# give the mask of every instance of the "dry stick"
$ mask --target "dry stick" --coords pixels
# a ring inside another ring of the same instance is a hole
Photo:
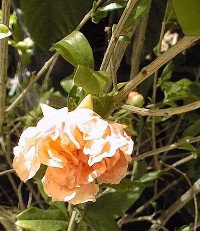
[[[176,180],[171,183],[170,183],[164,188],[159,192],[156,194],[149,200],[143,205],[138,208],[137,209],[133,214],[129,215],[127,215],[123,220],[123,218],[117,223],[121,226],[120,227],[124,224],[130,223],[134,221],[133,220],[137,214],[141,213],[142,211],[150,205],[151,205],[152,201],[155,201],[157,199],[167,191],[172,188],[177,184],[181,181],[180,180]]]
[[[77,211],[75,210],[73,210],[70,220],[67,231],[73,231],[74,222],[77,214]]]
[[[174,167],[171,165],[165,164],[167,163],[161,162],[166,166],[171,170],[171,169],[177,172],[185,178],[190,188],[192,188],[192,184],[188,177],[186,173],[183,172],[175,167]],[[195,231],[196,231],[198,216],[198,208],[196,195],[194,193],[193,197],[194,203],[195,217],[194,221],[195,227]]]
[[[158,221],[159,221],[159,225],[156,224],[154,227],[154,225],[148,230],[151,231],[160,230],[167,222],[170,218],[190,201],[194,196],[195,195],[200,192],[200,179],[198,179],[189,190],[184,193],[177,201],[166,210],[165,209],[165,213],[162,215],[161,216]]]
[[[182,39],[179,42],[173,46],[167,51],[161,55],[151,63],[140,71],[134,78],[134,79],[128,82],[113,98],[113,106],[109,112],[108,112],[107,116],[111,114],[118,106],[119,102],[121,102],[128,94],[130,92],[142,82],[149,77],[154,73],[162,66],[177,55],[186,49],[192,46],[196,41],[200,39],[200,36],[196,37],[192,37],[186,36]]]
[[[145,36],[147,27],[148,17],[149,19],[149,14],[151,3],[150,3],[148,8],[147,10],[141,19],[141,20],[136,30],[134,43],[133,44],[131,60],[131,75],[130,73],[131,78],[129,79],[131,79],[138,73],[140,64],[140,60],[143,49],[142,50],[145,39]]]
[[[38,79],[42,77],[43,75],[49,68],[54,61],[56,59],[57,59],[58,54],[56,52],[44,65],[41,69],[37,74],[36,76],[32,76],[27,86],[26,87],[10,106],[6,108],[5,113],[5,115],[8,115],[11,111],[11,110],[15,108],[28,92],[33,86],[34,83],[38,81]]]
[[[0,134],[1,132],[2,126],[4,119],[5,100],[6,96],[6,91],[7,77],[8,59],[8,38],[5,38],[0,40]],[[2,0],[2,23],[8,27],[9,26],[10,10],[10,0]]]
[[[177,148],[181,145],[183,144],[182,140],[181,142],[176,142],[170,145],[165,146],[160,148],[158,148],[155,150],[140,154],[141,155],[135,156],[133,157],[132,161],[138,161],[154,155],[156,155],[166,151],[172,150]],[[199,142],[200,140],[200,136],[199,136],[192,138],[188,138],[185,142],[192,144],[191,143]]]
[[[42,77],[45,72],[51,67],[52,70],[53,66],[52,64],[55,64],[55,62],[57,59],[59,55],[58,53],[55,53],[44,65],[34,78],[31,79],[26,87],[16,99],[9,107],[7,107],[4,114],[6,115],[10,113],[10,111],[16,107],[28,92],[32,87],[33,84],[38,81],[38,79]],[[82,21],[80,23],[75,30],[80,30],[83,25],[90,19],[92,10],[90,12],[86,14]],[[97,3],[97,5],[100,5],[102,1],[103,0],[99,0]],[[50,74],[49,72],[48,74]]]
[[[107,70],[110,60],[117,43],[118,39],[122,32],[124,26],[129,16],[130,16],[138,1],[136,0],[129,0],[120,19],[116,28],[112,36],[105,54],[104,56],[100,70],[105,71]]]
[[[200,101],[195,101],[195,102],[182,106],[178,107],[162,109],[151,109],[141,108],[129,105],[123,105],[122,108],[128,110],[126,111],[131,111],[134,113],[138,114],[142,116],[155,116],[153,117],[162,116],[169,116],[176,115],[188,112],[200,108]]]

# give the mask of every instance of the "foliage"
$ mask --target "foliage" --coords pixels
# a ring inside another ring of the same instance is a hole
[[[19,5],[13,0],[11,15],[7,15],[9,23],[4,22],[5,12],[2,1],[2,9],[0,13],[0,70],[5,70],[6,78],[0,71],[0,104],[3,110],[0,115],[4,119],[0,139],[1,152],[0,156],[1,198],[0,210],[9,207],[14,216],[8,217],[2,215],[0,222],[5,230],[16,230],[15,225],[24,229],[37,231],[44,230],[56,231],[65,230],[101,231],[108,230],[116,231],[121,230],[189,230],[198,226],[199,198],[195,195],[200,192],[196,187],[199,183],[200,123],[199,106],[200,92],[199,43],[194,44],[200,37],[199,17],[200,5],[199,1],[176,0],[160,2],[159,0],[139,0],[135,1],[121,0],[91,1],[63,0],[55,1],[21,0]],[[42,115],[38,103],[45,103],[58,108],[67,106],[70,111],[74,110],[87,94],[92,94],[95,112],[104,118],[122,124],[126,132],[132,136],[135,144],[134,153],[125,178],[117,185],[101,185],[100,192],[94,202],[73,206],[64,202],[53,202],[44,192],[41,181],[46,169],[42,166],[34,182],[28,182],[22,185],[12,173],[12,149],[17,143],[21,133],[27,126],[33,126]],[[126,96],[133,91],[138,91],[143,103],[130,103]],[[127,6],[132,7],[131,11],[125,14]],[[130,76],[135,70],[139,70],[136,76]],[[2,56],[6,54],[9,44],[9,56]],[[176,113],[170,114],[170,109],[175,109]],[[164,112],[164,116],[158,116],[160,112]],[[172,216],[178,221],[175,225]],[[145,111],[148,116],[142,116]],[[179,197],[184,199],[179,203]],[[177,42],[183,46],[176,46]],[[8,220],[7,224],[1,220]],[[123,108],[124,103],[127,107]]]

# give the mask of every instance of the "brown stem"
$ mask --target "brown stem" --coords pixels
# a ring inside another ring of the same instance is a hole
[[[4,119],[4,113],[5,105],[6,91],[7,77],[8,59],[8,38],[5,38],[0,40],[0,133]],[[10,10],[10,0],[2,0],[2,23],[8,27],[9,26]]]

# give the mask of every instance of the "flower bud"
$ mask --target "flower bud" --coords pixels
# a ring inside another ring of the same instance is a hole
[[[126,102],[127,104],[138,107],[142,107],[144,104],[144,97],[140,94],[137,92],[130,92],[128,96],[128,98]]]

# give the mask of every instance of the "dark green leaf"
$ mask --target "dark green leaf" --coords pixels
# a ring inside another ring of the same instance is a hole
[[[29,32],[36,43],[42,48],[49,49],[52,45],[54,43],[73,31],[80,22],[84,16],[92,6],[93,0],[88,0],[82,1],[80,5],[80,0],[59,0],[55,1],[47,0],[39,1],[41,0],[21,0],[21,6],[24,13],[24,20]]]
[[[68,76],[61,81],[60,83],[64,90],[68,93],[69,93],[74,85],[74,74],[73,74],[69,76]]]
[[[160,170],[156,171],[147,173],[138,180],[142,183],[147,183],[147,182],[156,180],[157,178],[166,173],[166,172],[162,170]]]
[[[200,119],[198,120],[193,124],[186,129],[183,134],[182,137],[191,136],[195,136],[200,133]]]
[[[77,31],[73,31],[73,32],[55,44],[51,49],[52,52],[52,50],[56,50],[63,58],[76,67],[79,65],[87,66],[91,68],[95,67],[94,66],[94,62],[93,53],[91,48],[86,38],[81,32]]]
[[[17,220],[16,225],[21,226],[19,227],[35,231],[45,231],[43,230],[53,231],[66,230],[68,223],[65,216],[58,209],[52,210],[42,210],[35,207],[32,207],[22,212],[18,215],[17,216]]]
[[[82,87],[87,94],[103,94],[103,92],[107,84],[108,80],[109,77],[107,72],[103,71],[95,71],[92,69],[88,67],[79,65],[75,73],[74,78],[74,84],[77,86]]]
[[[199,36],[200,34],[200,25],[199,27],[200,16],[199,11],[200,13],[200,1],[198,0],[189,1],[187,0],[173,0],[173,7],[178,20],[183,30],[183,31],[186,35],[195,36]]]
[[[82,88],[80,87],[73,86],[68,95],[67,100],[67,106],[69,110],[70,111],[75,110],[80,102],[80,99],[84,96],[84,92]]]
[[[131,25],[139,20],[148,8],[151,1],[149,0],[141,0],[137,8],[136,7],[136,11],[132,13],[126,22],[124,26],[124,30],[131,26]]]
[[[141,184],[140,187],[137,187],[132,190],[130,190],[123,192],[119,192],[109,193],[101,197],[94,203],[90,203],[87,207],[87,212],[84,221],[92,227],[96,231],[106,231],[110,230],[115,231],[120,231],[120,230],[115,221],[113,220],[123,215],[130,207],[133,204],[137,201],[141,194],[144,188]]]
[[[105,114],[106,116],[106,114],[112,105],[113,97],[109,95],[104,95],[106,96],[98,97],[93,98],[95,99],[94,102],[94,111],[98,114],[103,117]]]
[[[126,6],[127,2],[127,0],[109,0],[107,1],[99,7],[96,6],[96,2],[94,2],[91,16],[92,17],[92,21],[95,23],[99,23],[99,21],[107,16],[107,12],[123,8]]]

